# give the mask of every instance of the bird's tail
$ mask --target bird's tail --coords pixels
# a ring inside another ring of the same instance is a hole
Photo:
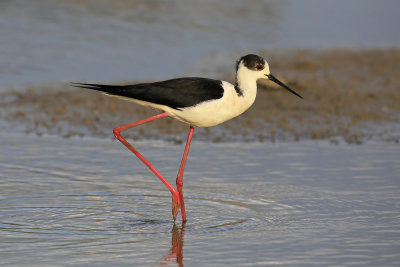
[[[95,90],[103,92],[107,94],[117,95],[121,94],[121,91],[123,91],[125,86],[111,85],[98,84],[84,83],[71,83],[71,86],[80,88],[84,88],[88,89]]]

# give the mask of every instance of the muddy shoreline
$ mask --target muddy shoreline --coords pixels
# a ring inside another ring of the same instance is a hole
[[[268,82],[260,82],[256,101],[250,109],[240,116],[224,124],[210,128],[198,128],[195,133],[196,139],[215,142],[232,141],[295,141],[311,139],[327,139],[334,143],[343,141],[351,143],[360,143],[373,138],[396,143],[400,142],[400,79],[397,66],[400,61],[400,49],[370,49],[366,50],[348,49],[339,49],[326,51],[261,51],[260,55],[265,56],[270,63],[272,73],[302,95],[304,101],[290,94],[285,90],[277,88]],[[158,111],[142,107],[132,103],[87,90],[71,88],[65,81],[45,84],[27,86],[20,91],[7,88],[0,95],[1,110],[0,117],[3,131],[59,135],[64,137],[85,136],[112,137],[112,129],[117,126],[129,123],[158,113]],[[124,134],[139,139],[163,139],[179,143],[185,139],[188,126],[167,117]],[[227,66],[222,79],[233,82],[233,66]]]

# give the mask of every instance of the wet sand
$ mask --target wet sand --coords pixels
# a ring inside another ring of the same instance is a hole
[[[351,143],[361,143],[367,140],[376,139],[398,143],[400,139],[399,123],[400,119],[400,79],[397,66],[400,59],[400,50],[396,49],[339,49],[316,52],[304,50],[300,51],[277,50],[261,51],[260,54],[268,59],[272,73],[302,95],[304,101],[266,81],[260,82],[258,94],[255,104],[241,116],[219,126],[210,128],[198,128],[195,133],[196,139],[216,142],[227,141],[261,141],[327,139],[334,143],[343,141]],[[54,82],[45,84],[27,86],[21,89],[6,88],[0,96],[2,127],[7,132],[17,132],[58,135],[65,137],[78,136],[89,136],[112,137],[112,129],[117,126],[148,117],[159,112],[126,101],[87,90],[71,88],[67,82]],[[139,139],[163,138],[170,141],[180,143],[185,139],[188,126],[169,118],[165,118],[124,134]],[[221,77],[228,81],[233,82],[233,66],[226,66]],[[142,82],[144,81],[109,81],[116,83]]]

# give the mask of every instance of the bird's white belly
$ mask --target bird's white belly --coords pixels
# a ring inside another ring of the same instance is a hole
[[[202,127],[209,127],[217,125],[226,121],[240,114],[238,114],[231,109],[219,103],[214,103],[217,101],[209,101],[200,104],[194,107],[185,108],[180,111],[178,110],[173,111],[171,115],[177,119],[195,126]]]
[[[185,108],[181,110],[166,110],[171,116],[183,122],[185,122],[194,126],[203,127],[209,127],[214,126],[220,124],[237,116],[241,114],[249,108],[253,102],[245,101],[238,101],[232,97],[228,96],[224,97],[221,99],[208,101],[204,102],[192,107]]]

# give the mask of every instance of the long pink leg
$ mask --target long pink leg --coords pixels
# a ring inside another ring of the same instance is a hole
[[[120,132],[133,127],[149,122],[168,116],[168,113],[165,112],[130,124],[129,124],[115,128],[113,132],[116,138],[122,143],[131,151],[151,170],[165,185],[170,191],[172,195],[172,211],[173,219],[175,220],[179,210],[180,198],[178,191],[151,165],[149,161],[146,159],[134,148],[121,136]]]
[[[193,126],[190,126],[188,137],[185,148],[183,156],[176,180],[177,189],[178,189],[181,207],[182,222],[186,222],[186,216],[184,202],[182,187],[183,185],[183,174],[186,162],[186,161],[190,147],[191,140],[193,136],[194,128]]]

